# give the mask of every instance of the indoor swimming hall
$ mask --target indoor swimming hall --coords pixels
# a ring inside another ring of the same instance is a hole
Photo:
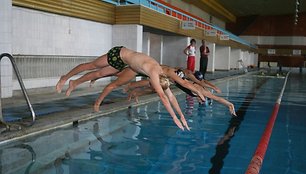
[[[168,174],[176,173],[187,174],[306,174],[306,137],[306,71],[305,67],[306,53],[306,5],[304,0],[291,1],[285,6],[275,0],[261,1],[252,0],[247,2],[234,0],[199,1],[179,0],[86,0],[46,0],[42,1],[22,0],[3,0],[0,10],[0,58],[1,62],[0,139],[0,173],[7,174]]]

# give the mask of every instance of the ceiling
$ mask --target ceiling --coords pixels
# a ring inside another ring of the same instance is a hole
[[[243,16],[258,15],[278,15],[291,14],[295,14],[296,4],[296,0],[216,0],[216,1],[237,17]],[[299,12],[306,12],[306,0],[299,0],[300,2],[300,8]]]

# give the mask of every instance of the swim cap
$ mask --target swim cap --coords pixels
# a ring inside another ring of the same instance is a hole
[[[203,80],[203,74],[199,71],[195,71],[194,75],[199,81]]]
[[[179,69],[176,71],[175,72],[177,75],[178,76],[183,79],[185,79],[185,75],[183,71],[180,69]]]

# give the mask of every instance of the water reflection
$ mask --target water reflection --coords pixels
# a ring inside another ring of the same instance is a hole
[[[20,166],[18,165],[22,165],[24,173],[26,174],[30,173],[32,168],[36,161],[36,154],[34,150],[30,145],[26,144],[18,144],[0,150],[1,165],[0,172],[3,173],[15,173],[17,172],[19,168],[14,166],[15,165]],[[22,164],[18,163],[21,161],[25,162]],[[29,157],[29,153],[27,152],[30,152],[31,157]]]
[[[190,96],[191,95],[186,94],[186,101],[185,114],[190,116],[191,115],[193,114],[194,104],[194,97]]]

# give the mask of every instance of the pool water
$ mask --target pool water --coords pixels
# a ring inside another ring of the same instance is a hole
[[[65,173],[75,174],[116,173],[147,173],[151,174],[160,173],[208,173],[237,174],[245,172],[272,111],[275,102],[281,90],[285,78],[275,78],[249,75],[223,81],[217,84],[222,89],[222,94],[217,94],[234,103],[238,117],[232,117],[226,107],[214,101],[212,105],[201,105],[193,98],[184,94],[177,96],[178,101],[188,121],[191,131],[182,131],[178,129],[161,103],[155,102],[113,113],[107,116],[88,121],[73,127],[68,127],[31,137],[20,141],[2,145],[0,149],[1,158],[0,163],[0,173],[54,173],[58,174]],[[289,78],[267,152],[263,164],[261,172],[270,174],[289,173],[295,174],[306,173],[305,143],[306,123],[305,115],[306,107],[305,95],[306,91],[306,74],[292,73]]]

